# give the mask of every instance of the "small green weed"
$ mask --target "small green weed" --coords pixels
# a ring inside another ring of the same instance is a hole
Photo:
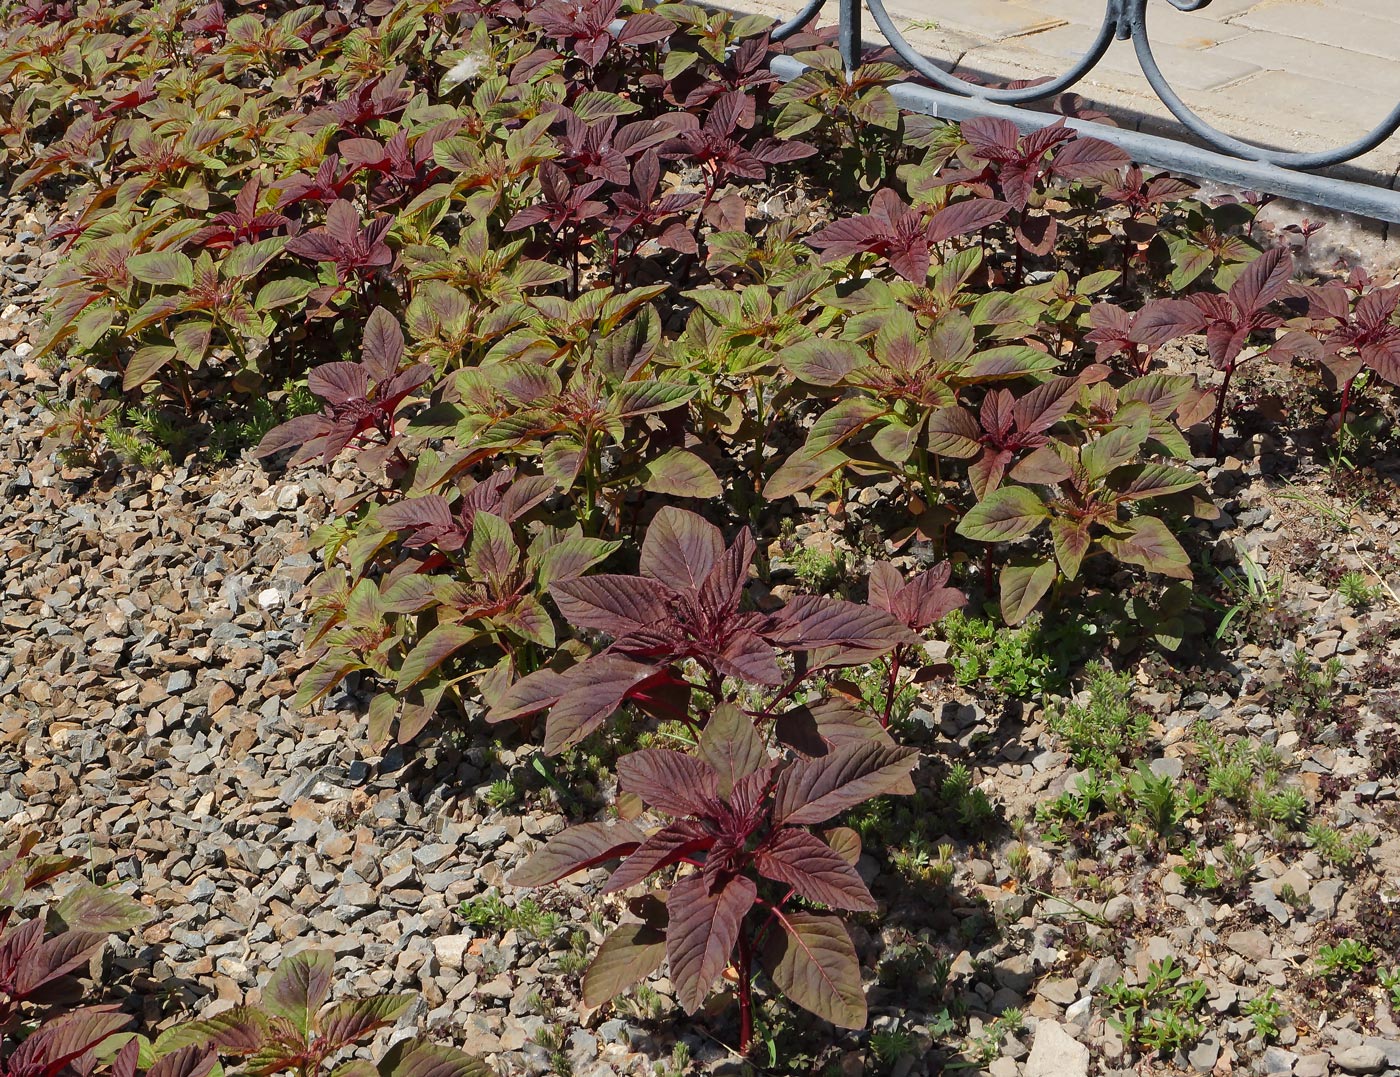
[[[1320,972],[1326,977],[1334,979],[1353,976],[1363,971],[1375,962],[1376,956],[1373,950],[1367,945],[1357,940],[1347,938],[1330,945],[1323,944],[1319,949],[1317,963]]]
[[[516,803],[520,799],[521,791],[519,787],[513,779],[501,779],[493,782],[481,796],[482,801],[492,809],[499,810]]]
[[[1104,664],[1089,667],[1085,686],[1089,698],[1083,705],[1071,702],[1047,710],[1047,723],[1051,732],[1064,741],[1077,767],[1110,769],[1139,755],[1145,744],[1151,721],[1150,715],[1134,706],[1131,699],[1132,677],[1126,673],[1117,673]]]
[[[970,616],[963,610],[955,610],[939,622],[939,627],[950,646],[949,660],[958,683],[967,686],[983,683],[998,694],[1017,699],[1033,699],[1045,694],[1057,694],[1066,690],[1068,672],[1085,651],[1093,626],[1069,618],[1049,629],[1037,614],[1019,628],[1007,628],[999,619]]]
[[[653,1074],[657,1077],[686,1077],[690,1073],[691,1061],[690,1045],[680,1040],[674,1045],[669,1060],[657,1061],[653,1067]]]
[[[558,969],[567,976],[574,977],[581,976],[590,962],[588,933],[577,929],[570,934],[569,948],[557,958]]]
[[[457,912],[472,926],[502,934],[513,929],[529,938],[545,940],[557,934],[563,922],[558,914],[542,910],[533,899],[525,899],[515,906],[509,906],[495,893],[462,902]]]
[[[1127,787],[1135,806],[1137,816],[1150,832],[1150,837],[1169,847],[1174,843],[1188,819],[1201,813],[1209,803],[1209,795],[1201,790],[1191,781],[1173,777],[1168,774],[1157,775],[1144,763],[1140,763],[1136,772],[1128,776]]]
[[[1357,610],[1366,610],[1380,598],[1383,590],[1378,586],[1369,584],[1367,575],[1359,571],[1348,571],[1341,576],[1337,583],[1337,592],[1346,604]]]
[[[1392,1010],[1400,1014],[1400,966],[1388,970],[1384,969],[1377,969],[1377,977],[1382,989],[1387,992]]]
[[[1184,980],[1184,969],[1171,958],[1149,964],[1147,982],[1135,988],[1122,979],[1104,989],[1103,998],[1110,1011],[1108,1021],[1132,1045],[1168,1056],[1197,1042],[1204,1033],[1204,1025],[1195,1015],[1206,998],[1207,986],[1202,980]]]
[[[551,1071],[559,1077],[569,1077],[574,1072],[567,1051],[568,1039],[563,1029],[557,1025],[547,1024],[537,1029],[532,1038],[532,1042],[548,1054]]]
[[[1277,999],[1273,987],[1267,987],[1263,993],[1244,1004],[1241,1009],[1242,1014],[1250,1019],[1257,1035],[1267,1043],[1277,1041],[1280,1032],[1279,1023],[1286,1015],[1281,1004]]]
[[[912,1032],[896,1023],[872,1032],[869,1039],[870,1051],[881,1069],[886,1071],[894,1066],[902,1056],[913,1053],[918,1041]]]
[[[1024,1028],[1024,1012],[1018,1008],[1009,1008],[986,1025],[980,1035],[970,1040],[965,1050],[971,1059],[986,1067],[999,1056],[1006,1038]]]
[[[1346,870],[1353,867],[1364,858],[1377,839],[1375,835],[1365,831],[1360,831],[1350,836],[1345,835],[1335,828],[1321,824],[1314,824],[1307,830],[1307,835],[1319,857],[1335,867]]]
[[[783,563],[794,575],[806,592],[824,594],[836,591],[848,576],[845,552],[840,550],[828,549],[818,545],[803,545],[797,547],[783,558]]]

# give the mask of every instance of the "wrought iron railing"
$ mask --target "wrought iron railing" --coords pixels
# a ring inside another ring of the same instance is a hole
[[[1400,128],[1400,102],[1371,132],[1339,148],[1318,152],[1295,152],[1256,145],[1219,131],[1186,105],[1162,72],[1153,53],[1148,30],[1148,0],[1106,0],[1105,17],[1091,45],[1067,71],[1041,82],[1016,88],[991,88],[951,75],[919,53],[900,32],[882,0],[837,0],[839,48],[848,73],[859,66],[863,46],[862,15],[867,9],[887,42],[911,70],[932,85],[905,83],[892,88],[893,97],[905,109],[954,121],[985,114],[1008,119],[1027,132],[1061,118],[1025,106],[1048,100],[1072,88],[1094,69],[1115,39],[1132,41],[1145,80],[1186,132],[1204,145],[1078,119],[1067,120],[1068,125],[1119,145],[1139,161],[1194,176],[1400,224],[1400,193],[1376,181],[1321,175],[1317,171],[1350,162],[1382,144]],[[831,0],[809,0],[805,7],[771,35],[781,41],[805,27]],[[772,63],[773,72],[786,81],[800,74],[804,66],[791,56],[778,56]],[[1163,0],[1181,12],[1205,10],[1212,0]],[[996,0],[960,0],[964,3],[992,2]]]

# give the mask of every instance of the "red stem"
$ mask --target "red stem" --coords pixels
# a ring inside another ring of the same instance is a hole
[[[1224,379],[1220,390],[1214,415],[1212,441],[1212,454],[1219,458],[1220,454],[1219,446],[1221,429],[1223,422],[1223,414],[1230,381],[1235,367],[1233,363],[1226,367]]]
[[[900,671],[902,645],[896,647],[892,653],[889,665],[889,674],[887,688],[887,696],[881,721],[882,727],[888,728],[891,716],[896,690],[898,675]]]
[[[1342,439],[1347,416],[1351,403],[1351,394],[1355,380],[1354,376],[1345,383],[1342,393],[1337,436],[1339,445]]]
[[[750,1049],[753,1037],[753,1012],[751,979],[752,945],[749,935],[741,929],[737,967],[739,981],[738,988],[741,1020],[739,1050],[740,1055],[747,1055]]]

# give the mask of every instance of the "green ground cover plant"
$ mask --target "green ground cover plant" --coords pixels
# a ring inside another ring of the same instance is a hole
[[[371,748],[409,742],[452,714],[543,745],[540,773],[571,809],[600,798],[605,780],[569,791],[550,769],[618,757],[614,817],[567,829],[516,873],[523,886],[622,858],[612,890],[661,878],[584,974],[584,998],[601,1003],[666,962],[690,1012],[734,969],[743,1052],[763,1038],[754,997],[771,988],[839,1026],[862,1025],[866,1013],[852,941],[835,911],[869,912],[875,900],[852,867],[862,841],[903,830],[889,855],[902,875],[946,883],[953,861],[939,837],[992,826],[996,810],[962,762],[916,784],[917,751],[902,744],[914,688],[943,674],[925,645],[941,635],[954,678],[1024,702],[1064,689],[1077,666],[1114,646],[1177,648],[1200,624],[1196,579],[1211,562],[1196,529],[1216,516],[1192,459],[1225,451],[1242,428],[1237,372],[1262,357],[1319,371],[1335,396],[1339,447],[1378,385],[1400,381],[1399,293],[1359,273],[1301,276],[1291,254],[1256,237],[1251,203],[1211,204],[1186,180],[1142,173],[1122,150],[1055,122],[1030,134],[991,118],[956,125],[900,112],[889,89],[900,69],[873,54],[847,79],[829,31],[810,27],[778,46],[766,18],[617,0],[376,0],[348,4],[0,1],[0,164],[14,191],[38,191],[66,205],[39,359],[88,369],[83,395],[54,405],[50,430],[71,466],[222,459],[248,448],[269,467],[331,470],[354,486],[319,532],[302,706],[364,683]],[[1088,775],[1041,814],[1063,839],[1086,843],[1101,813],[1122,810],[1149,852],[1187,849],[1205,804],[1221,798],[1291,831],[1306,826],[1307,804],[1282,786],[1247,790],[1246,759],[1221,755],[1204,784],[1128,767],[1148,733],[1123,684],[1106,668],[1090,675],[1088,704],[1057,709],[1051,724]],[[1163,969],[1156,995],[1118,999],[1126,1036],[1163,1050],[1190,1040],[1190,993]],[[1278,589],[1247,560],[1219,632],[1265,618]],[[842,552],[778,546],[796,532],[840,527],[854,505],[877,506]],[[1336,673],[1299,665],[1284,689],[1299,711],[1333,705]],[[294,1052],[304,1062],[327,1045],[310,996]],[[1216,375],[1173,373],[1167,357],[1196,347]],[[528,908],[488,902],[462,910],[483,925]],[[767,63],[783,50],[808,67],[780,86]],[[1351,849],[1315,830],[1318,854],[1342,864]],[[522,796],[512,777],[485,794],[492,808]],[[631,748],[621,730],[633,723],[667,744]],[[775,569],[799,583],[779,597]],[[1216,886],[1204,860],[1192,880]]]

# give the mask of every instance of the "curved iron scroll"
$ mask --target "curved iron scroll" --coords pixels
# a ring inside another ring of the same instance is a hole
[[[1106,0],[1104,19],[1088,48],[1066,71],[1034,85],[1011,89],[985,87],[950,74],[918,52],[900,32],[882,0],[838,0],[840,50],[848,73],[860,64],[862,6],[868,10],[880,32],[900,59],[933,87],[908,84],[894,87],[896,99],[906,108],[954,120],[987,113],[1009,118],[1025,131],[1057,119],[1019,106],[1048,100],[1078,84],[1101,61],[1114,39],[1130,40],[1147,83],[1188,134],[1211,148],[1206,150],[1187,142],[1080,121],[1070,124],[1121,145],[1145,163],[1157,165],[1392,222],[1400,223],[1400,194],[1376,183],[1314,175],[1309,171],[1347,163],[1379,146],[1400,129],[1400,102],[1369,133],[1339,148],[1315,152],[1276,150],[1240,139],[1218,130],[1186,105],[1159,68],[1149,37],[1147,13],[1150,0]],[[809,0],[800,12],[771,33],[778,42],[797,32],[825,7],[829,0]],[[795,77],[803,67],[790,57],[777,57],[772,68],[783,79]],[[1205,10],[1212,0],[1164,0],[1179,12]]]

